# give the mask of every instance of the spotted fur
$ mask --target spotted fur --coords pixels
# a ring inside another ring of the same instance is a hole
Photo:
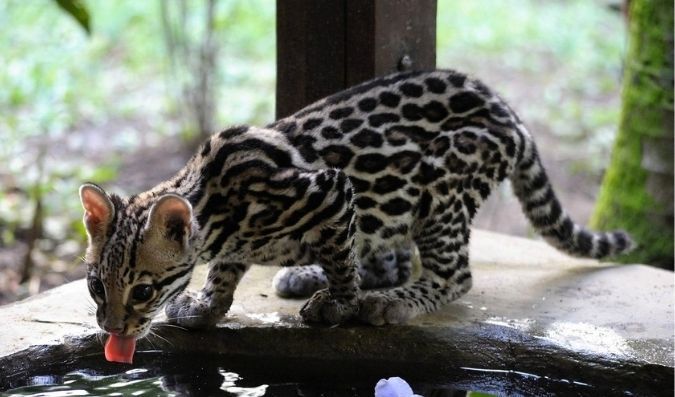
[[[600,258],[629,251],[634,245],[624,232],[592,232],[574,223],[562,209],[550,185],[530,134],[505,102],[480,82],[453,71],[399,73],[370,81],[324,99],[264,128],[237,126],[210,137],[177,176],[140,195],[122,198],[89,184],[80,189],[90,241],[86,256],[90,289],[97,303],[100,326],[128,335],[145,336],[152,316],[164,306],[170,321],[188,327],[212,327],[230,308],[235,287],[250,264],[318,265],[300,270],[291,267],[278,274],[273,283],[281,295],[313,295],[300,311],[304,321],[336,324],[357,317],[370,324],[401,323],[419,314],[431,312],[466,293],[471,287],[468,252],[471,220],[497,183],[509,178],[529,220],[548,242],[571,255]],[[198,294],[184,292],[195,264],[209,263],[207,283]],[[423,267],[418,278],[405,283],[410,275],[410,254],[416,246]],[[146,299],[141,286],[152,286],[152,296]],[[387,288],[361,294],[362,288]]]

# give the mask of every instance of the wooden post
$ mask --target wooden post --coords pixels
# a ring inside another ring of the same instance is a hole
[[[277,75],[276,112],[277,118],[282,118],[321,98],[371,78],[400,70],[423,69],[434,69],[436,58],[436,0],[277,0]]]

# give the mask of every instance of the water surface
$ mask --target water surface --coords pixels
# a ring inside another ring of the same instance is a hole
[[[377,361],[358,361],[354,362],[261,357],[199,356],[171,354],[156,352],[138,352],[132,365],[106,362],[100,353],[63,364],[47,364],[41,368],[31,368],[29,373],[15,373],[0,381],[0,395],[33,396],[222,396],[372,396],[378,379],[399,376],[407,380],[417,394],[429,397],[500,395],[598,395],[615,394],[616,390],[599,388],[583,382],[565,379],[556,379],[513,370],[457,367],[449,363],[426,364]]]

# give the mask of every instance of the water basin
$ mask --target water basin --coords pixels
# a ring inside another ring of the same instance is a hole
[[[0,395],[15,396],[66,396],[89,395],[128,396],[373,396],[374,386],[379,379],[398,376],[408,380],[414,391],[424,396],[501,395],[638,395],[643,393],[603,384],[590,384],[570,379],[558,379],[514,370],[461,367],[445,363],[409,363],[372,360],[351,361],[337,360],[315,360],[266,357],[168,354],[157,351],[138,352],[132,365],[109,363],[104,360],[102,354],[92,354],[64,364],[53,363],[10,374],[0,380]],[[655,388],[654,395],[661,394]]]

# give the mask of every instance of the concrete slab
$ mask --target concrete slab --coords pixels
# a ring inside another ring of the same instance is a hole
[[[278,268],[255,266],[248,272],[237,291],[231,311],[216,330],[191,332],[158,324],[156,338],[139,343],[139,348],[173,351],[338,359],[380,359],[387,357],[414,362],[432,362],[436,360],[467,368],[512,369],[548,376],[574,376],[583,367],[593,368],[597,376],[611,378],[628,375],[627,382],[665,381],[671,383],[674,364],[673,273],[641,265],[614,265],[570,258],[541,242],[474,230],[471,247],[474,287],[466,296],[436,313],[416,318],[409,325],[378,328],[354,324],[332,328],[305,326],[297,314],[304,300],[288,300],[275,297],[270,281]],[[85,354],[102,354],[101,342],[93,315],[94,307],[82,279],[24,301],[0,308],[0,317],[6,325],[0,328],[0,368],[16,372],[52,355],[72,359]],[[206,274],[203,268],[197,271],[191,287],[198,288]]]

